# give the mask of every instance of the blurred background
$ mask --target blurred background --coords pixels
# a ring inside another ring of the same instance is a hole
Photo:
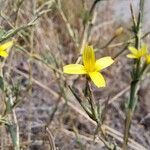
[[[74,86],[78,93],[82,94],[85,86],[85,79],[83,76],[71,75],[65,75],[61,72],[64,65],[76,62],[80,54],[80,45],[82,44],[88,17],[88,12],[93,4],[94,0],[60,0],[59,2],[54,0],[0,0],[0,35],[13,32],[13,37],[16,41],[15,45],[11,50],[7,59],[4,65],[4,76],[10,89],[10,94],[15,98],[17,94],[17,105],[14,110],[16,114],[17,120],[19,126],[20,142],[22,150],[49,150],[55,147],[59,150],[102,150],[106,148],[100,140],[93,141],[93,137],[95,130],[95,125],[91,120],[87,118],[84,111],[66,85]],[[94,11],[87,42],[93,45],[96,51],[96,57],[98,58],[109,55],[115,59],[115,63],[110,67],[102,72],[106,79],[107,83],[107,87],[98,89],[93,84],[94,96],[99,103],[105,103],[109,97],[110,101],[105,118],[105,124],[119,133],[123,133],[125,114],[125,105],[129,96],[129,87],[131,79],[132,60],[125,58],[128,53],[127,47],[134,35],[132,32],[132,23],[130,9],[130,1],[132,4],[136,15],[137,15],[139,6],[139,0],[102,0],[96,4]],[[141,87],[139,91],[139,101],[132,124],[131,133],[131,138],[147,149],[150,149],[150,132],[149,128],[150,124],[150,99],[149,101],[150,79],[147,77],[142,80]],[[142,29],[143,35],[146,35],[144,41],[149,45],[150,38],[148,34],[150,30],[150,23],[149,19],[150,15],[150,0],[145,0],[144,16]],[[0,150],[13,149],[10,136],[4,126],[0,127]],[[111,140],[116,140],[118,144],[122,143],[118,133],[114,136],[110,134]],[[116,36],[116,31],[119,27],[123,28],[123,33]],[[1,112],[5,109],[2,99],[0,105]]]

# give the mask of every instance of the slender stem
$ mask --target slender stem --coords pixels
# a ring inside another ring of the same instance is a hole
[[[93,4],[92,5],[91,9],[90,9],[89,13],[92,14],[95,8],[97,3],[102,0],[95,0]]]
[[[91,109],[92,115],[97,124],[97,129],[96,127],[95,135],[97,132],[99,139],[100,137],[100,140],[104,143],[108,150],[113,150],[115,146],[114,144],[108,142],[108,140],[102,127],[102,123],[98,115],[97,108],[94,97],[91,87],[91,85],[88,80],[87,78],[87,87],[89,91],[89,102],[91,106]],[[99,132],[100,130],[101,134],[100,136]]]
[[[99,48],[102,49],[103,49],[107,47],[115,40],[117,36],[115,35],[103,46]]]
[[[15,150],[20,150],[20,141],[19,132],[20,134],[18,122],[15,110],[14,110],[12,111],[15,125],[16,129],[16,134],[15,132],[16,136],[16,139],[15,144],[16,142],[15,146]]]
[[[89,11],[89,14],[88,19],[85,25],[84,24],[84,28],[82,40],[80,46],[80,55],[82,55],[84,48],[84,46],[88,43],[89,37],[93,23],[94,13],[95,8],[98,3],[99,2],[102,0],[95,0],[92,5]],[[76,63],[79,63],[81,60],[81,56],[77,59]]]

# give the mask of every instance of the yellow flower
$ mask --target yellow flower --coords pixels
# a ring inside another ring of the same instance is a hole
[[[150,64],[150,54],[149,54],[145,56],[146,62],[146,64]]]
[[[143,56],[145,56],[147,54],[147,50],[148,48],[146,44],[142,44],[144,45],[140,48],[142,49],[139,49],[139,50],[134,47],[129,46],[128,48],[130,51],[132,53],[127,55],[128,58],[139,59]]]
[[[6,58],[8,56],[8,52],[6,50],[12,46],[14,42],[12,41],[8,41],[10,42],[7,42],[3,44],[0,45],[0,56]]]
[[[63,72],[69,74],[87,74],[91,79],[97,87],[105,87],[106,85],[105,80],[102,74],[98,72],[105,68],[109,66],[114,62],[112,58],[108,56],[106,57],[100,58],[102,59],[95,60],[95,56],[93,47],[91,46],[86,45],[83,52],[83,65],[79,64],[70,64],[63,67]]]

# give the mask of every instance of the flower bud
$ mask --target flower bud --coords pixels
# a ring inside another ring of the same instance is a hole
[[[123,27],[119,27],[115,32],[114,35],[117,36],[121,35],[123,32],[124,31]]]

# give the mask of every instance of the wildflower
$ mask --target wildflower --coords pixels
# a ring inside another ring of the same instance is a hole
[[[148,54],[145,56],[146,62],[146,64],[150,64],[150,54]]]
[[[129,46],[129,48],[128,48],[131,52],[132,53],[127,55],[128,58],[139,59],[143,56],[145,56],[147,54],[147,50],[148,48],[146,44],[144,44],[141,48],[140,50],[139,48],[139,50],[134,47]]]
[[[109,66],[114,62],[112,58],[108,56],[106,57],[101,58],[97,60],[95,60],[95,56],[93,47],[91,46],[86,45],[84,49],[82,59],[83,57],[83,65],[79,64],[70,64],[63,67],[63,72],[69,74],[84,74],[88,75],[97,87],[105,87],[106,85],[105,80],[103,76],[99,71],[100,71]]]
[[[8,41],[10,42],[7,42],[3,44],[0,45],[0,56],[6,58],[8,56],[8,52],[6,50],[12,46],[14,42],[12,41]]]

